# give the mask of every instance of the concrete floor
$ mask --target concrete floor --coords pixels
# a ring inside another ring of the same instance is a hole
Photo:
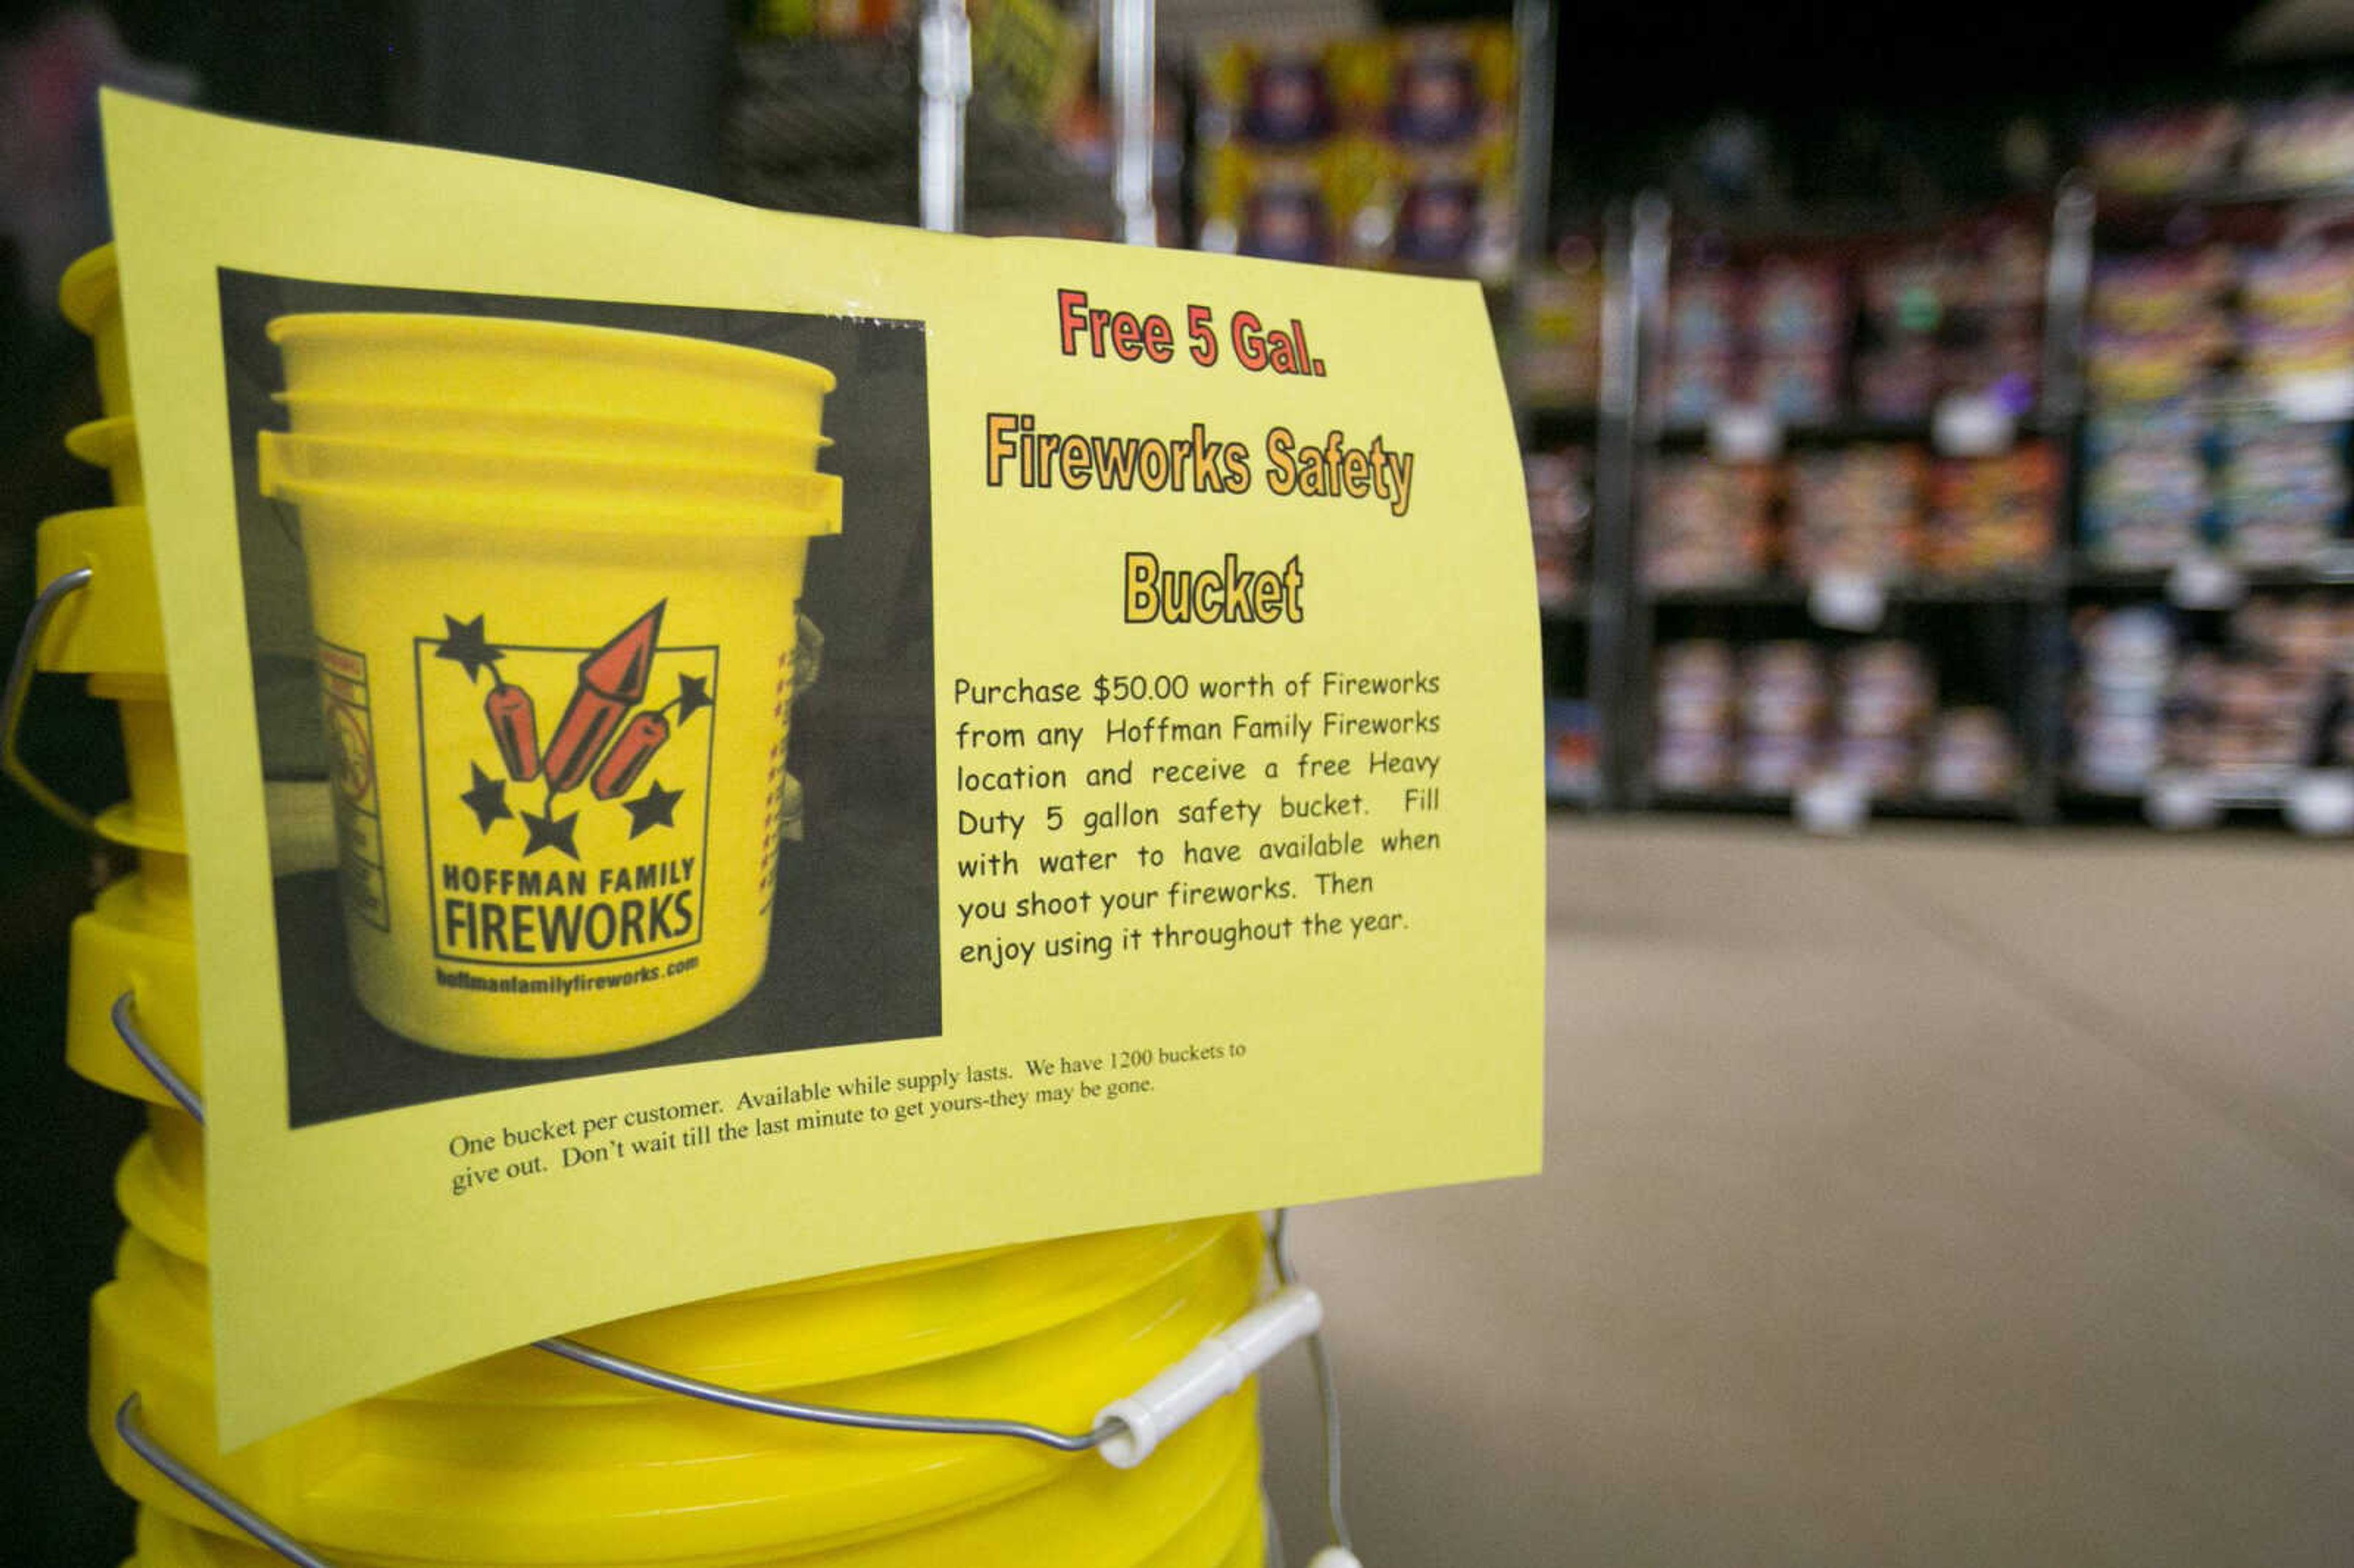
[[[1345,1417],[1348,1501],[1359,1553],[1372,1568],[1505,1568],[1509,1565],[2179,1565],[2354,1563],[2354,851],[2253,834],[2165,841],[2137,832],[2037,836],[1975,829],[1877,829],[1851,843],[1808,840],[1780,824],[1567,821],[1549,832],[1548,1156],[1541,1178],[1327,1205],[1295,1216],[1294,1257],[1326,1296]],[[1288,1358],[1268,1384],[1269,1486],[1298,1568],[1320,1540],[1313,1418],[1302,1358]]]

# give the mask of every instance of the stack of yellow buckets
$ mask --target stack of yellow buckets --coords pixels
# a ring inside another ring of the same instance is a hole
[[[115,1191],[129,1228],[93,1308],[90,1430],[109,1476],[140,1503],[135,1563],[154,1568],[260,1568],[290,1553],[264,1545],[141,1455],[122,1424],[292,1539],[313,1561],[349,1564],[807,1564],[811,1568],[1244,1568],[1264,1558],[1253,1390],[1213,1403],[1135,1468],[999,1436],[844,1430],[684,1397],[528,1347],[454,1369],[224,1457],[213,1437],[202,1125],[123,1044],[118,1013],[196,1095],[202,1083],[180,795],[112,255],[101,250],[74,266],[61,290],[65,313],[95,339],[106,418],[72,432],[70,450],[110,469],[118,505],[50,518],[38,536],[44,584],[88,568],[87,585],[63,595],[35,651],[37,669],[80,674],[121,712],[133,797],[88,825],[137,854],[138,870],[106,887],[73,928],[68,1062],[86,1078],[148,1103],[149,1128],[122,1164]],[[1264,1253],[1255,1217],[1161,1225],[904,1263],[695,1303],[581,1331],[581,1343],[755,1395],[861,1409],[1021,1419],[1085,1433],[1109,1399],[1142,1385],[1253,1307]]]

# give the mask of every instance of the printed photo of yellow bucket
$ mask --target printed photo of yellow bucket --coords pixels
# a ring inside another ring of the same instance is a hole
[[[840,530],[840,482],[813,469],[830,372],[773,353],[658,334],[478,317],[348,313],[274,319],[294,418],[365,403],[373,418],[259,437],[260,488],[299,519],[332,758],[352,983],[367,1012],[400,1036],[453,1053],[507,1057],[573,1056],[621,1050],[675,1036],[726,1012],[759,981],[767,962],[799,596],[809,540]],[[660,433],[701,422],[726,435],[665,447]],[[587,432],[604,421],[635,439],[601,446]]]

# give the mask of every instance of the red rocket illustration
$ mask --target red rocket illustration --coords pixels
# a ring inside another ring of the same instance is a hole
[[[493,686],[484,702],[484,713],[495,738],[506,773],[511,779],[526,783],[539,777],[540,762],[535,727],[535,709],[529,693],[519,686],[502,681]]]
[[[551,792],[560,794],[578,787],[588,775],[622,721],[645,695],[665,601],[658,602],[620,634],[583,661],[576,688],[550,740],[543,759]]]
[[[672,732],[668,721],[660,711],[645,710],[632,717],[593,775],[590,787],[599,800],[611,800],[629,789]]]

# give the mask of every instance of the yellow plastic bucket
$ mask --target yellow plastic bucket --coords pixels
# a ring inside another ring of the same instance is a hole
[[[348,946],[357,998],[388,1029],[424,1044],[475,1055],[566,1056],[620,1050],[670,1037],[726,1012],[765,970],[798,599],[808,540],[840,528],[839,480],[812,472],[507,447],[454,447],[265,433],[260,443],[261,489],[300,514],[337,789]],[[652,334],[490,320],[388,315],[280,318],[270,329],[285,351],[291,395],[483,403],[634,417],[778,418],[789,429],[816,430],[829,373],[775,355]]]
[[[1262,1562],[1265,1529],[1259,1496],[1257,1434],[1246,1423],[1228,1453],[1199,1445],[1181,1467],[1124,1477],[1105,1467],[1076,1469],[1068,1482],[1041,1489],[999,1507],[956,1517],[934,1526],[836,1550],[728,1558],[746,1568],[1257,1568]],[[281,1561],[256,1545],[201,1530],[153,1509],[140,1510],[134,1563],[147,1568],[274,1568]],[[350,1568],[412,1568],[415,1560],[345,1555]],[[673,1557],[645,1561],[645,1568],[715,1561]],[[1190,1505],[1193,1510],[1170,1531],[1169,1520]]]
[[[93,339],[102,408],[108,416],[129,416],[132,409],[115,249],[111,242],[83,255],[69,267],[59,283],[59,303],[62,313],[75,326]]]
[[[837,1381],[959,1355],[1082,1318],[1208,1255],[1235,1246],[1232,1220],[1215,1219],[1098,1233],[1020,1246],[949,1255],[774,1285],[669,1308],[581,1330],[577,1337],[599,1349],[715,1383],[770,1388]],[[134,1231],[187,1264],[206,1263],[202,1130],[184,1111],[158,1106],[150,1107],[148,1133],[135,1142],[116,1173],[117,1203]],[[674,1397],[533,1350],[498,1354],[422,1380],[384,1397],[452,1404],[610,1404]]]
[[[108,814],[122,823],[122,842],[180,853],[183,848],[183,810],[168,686],[159,676],[100,674],[90,676],[88,688],[93,696],[117,705],[131,792],[130,800]],[[109,817],[101,817],[102,832]]]
[[[294,435],[468,449],[525,450],[544,454],[702,462],[737,468],[779,467],[805,471],[813,471],[819,451],[832,443],[811,426],[805,429],[620,416],[553,412],[517,407],[487,408],[463,403],[409,403],[277,394]]]
[[[64,443],[71,456],[108,471],[114,500],[119,506],[144,504],[143,477],[135,434],[135,419],[127,416],[104,418],[75,427],[67,433]]]
[[[55,673],[164,675],[165,666],[146,514],[140,506],[119,506],[58,514],[42,522],[37,533],[37,579],[45,586],[76,568],[88,567],[92,575],[87,587],[65,599],[57,610],[37,654],[38,668]]]
[[[279,318],[267,328],[285,360],[288,400],[299,408],[316,398],[385,406],[666,421],[728,429],[768,429],[814,435],[822,429],[822,399],[835,386],[831,373],[814,365],[746,346],[631,330],[501,318],[387,313],[313,314]]]
[[[366,1401],[224,1457],[213,1450],[204,1274],[134,1234],[122,1246],[118,1278],[93,1301],[92,1431],[109,1473],[141,1501],[203,1529],[218,1521],[122,1446],[111,1423],[121,1400],[137,1391],[150,1432],[203,1473],[323,1552],[468,1563],[753,1562],[862,1545],[861,1563],[999,1561],[889,1551],[890,1541],[1044,1489],[1074,1498],[1170,1488],[1192,1497],[1164,1516],[1171,1534],[1246,1457],[1253,1421],[1247,1396],[1216,1405],[1124,1478],[1094,1456],[1065,1456],[1009,1440],[854,1432],[758,1416],[673,1396],[564,1406],[445,1404],[410,1396]],[[844,1379],[790,1386],[791,1396],[864,1408],[1022,1416],[1065,1428],[1083,1427],[1108,1397],[1142,1383],[1248,1308],[1260,1259],[1256,1224],[1247,1218],[1215,1227],[1213,1241],[1087,1314],[1003,1342]],[[1132,1562],[1153,1543],[1150,1534],[1130,1531],[1132,1552],[1073,1561]],[[1013,1539],[1034,1538],[1050,1510],[1044,1502]]]
[[[117,998],[130,992],[142,1034],[184,1080],[200,1088],[203,1074],[196,1032],[195,957],[186,899],[186,864],[180,858],[149,853],[140,873],[119,879],[101,891],[92,908],[76,919],[70,932],[66,1055],[69,1068],[95,1084],[156,1105],[173,1103],[167,1091],[122,1044],[111,1016]]]

